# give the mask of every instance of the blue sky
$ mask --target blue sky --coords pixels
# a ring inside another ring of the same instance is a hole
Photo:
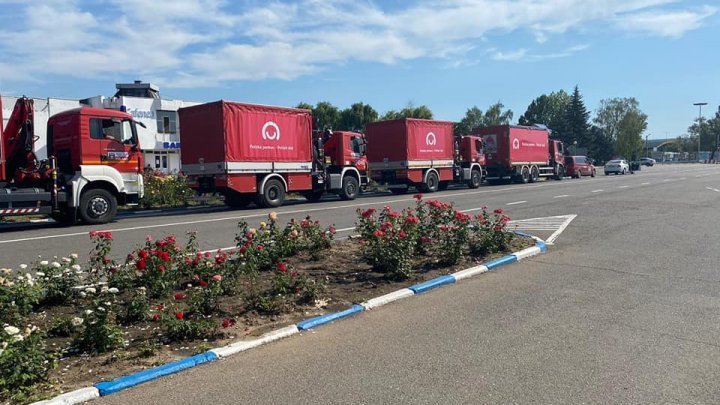
[[[472,105],[482,109],[499,100],[514,112],[515,121],[537,95],[579,86],[589,110],[594,111],[602,98],[636,97],[649,117],[649,138],[674,137],[683,134],[699,112],[693,102],[709,102],[703,113],[716,112],[720,103],[720,3],[716,0],[429,0],[414,1],[292,0],[186,0],[164,1],[130,0],[48,0],[42,1],[0,0],[0,92],[4,94],[72,98],[114,94],[114,83],[140,79],[158,84],[164,97],[201,101],[227,100],[289,106],[302,102],[328,101],[342,109],[359,100],[382,112],[412,104],[430,106],[437,119],[458,121]]]

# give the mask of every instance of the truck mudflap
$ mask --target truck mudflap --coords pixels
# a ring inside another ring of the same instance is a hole
[[[0,208],[0,216],[5,216],[28,215],[44,215],[52,213],[52,208],[48,206],[43,207],[25,208],[5,208],[7,209]]]

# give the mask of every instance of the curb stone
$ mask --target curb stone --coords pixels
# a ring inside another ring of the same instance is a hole
[[[435,288],[469,278],[547,251],[547,246],[543,240],[533,236],[516,232],[523,236],[533,237],[536,241],[536,245],[478,266],[472,267],[452,274],[439,277],[371,299],[361,304],[356,304],[345,310],[307,319],[292,325],[269,332],[256,339],[248,341],[240,341],[180,360],[118,378],[114,380],[96,383],[94,387],[88,387],[62,394],[51,399],[33,403],[33,405],[69,405],[82,403],[102,396],[106,396],[143,383],[205,363],[212,362],[307,330],[315,328],[352,315],[385,305],[398,300],[423,293]]]

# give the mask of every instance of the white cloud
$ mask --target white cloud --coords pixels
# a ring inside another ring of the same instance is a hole
[[[237,80],[291,79],[355,61],[389,64],[420,58],[433,58],[445,61],[445,66],[465,66],[477,63],[479,59],[468,60],[478,47],[489,48],[513,33],[528,34],[535,40],[509,51],[490,50],[484,57],[500,61],[533,61],[571,56],[589,45],[540,53],[533,46],[542,43],[541,49],[552,49],[552,40],[569,32],[580,33],[611,27],[618,31],[665,37],[678,37],[701,26],[705,20],[717,12],[715,7],[692,8],[677,0],[422,0],[410,6],[387,10],[370,1],[336,0],[267,1],[255,0],[178,0],[171,2],[149,2],[145,0],[108,0],[95,8],[82,8],[77,1],[49,0],[40,5],[1,0],[17,14],[17,25],[0,27],[0,53],[7,57],[0,63],[0,75],[6,80],[27,80],[49,74],[77,77],[107,77],[128,74],[160,78],[164,86],[209,86]]]

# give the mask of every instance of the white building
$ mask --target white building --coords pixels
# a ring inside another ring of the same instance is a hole
[[[135,120],[143,123],[147,128],[138,126],[139,146],[143,153],[146,167],[168,173],[180,170],[180,142],[177,110],[182,107],[196,105],[201,103],[180,100],[164,99],[160,97],[159,89],[156,85],[136,81],[130,84],[116,84],[117,91],[113,97],[97,96],[81,100],[50,98],[34,98],[35,118],[35,134],[38,138],[35,144],[35,149],[38,159],[47,159],[46,130],[49,117],[60,112],[85,106],[98,108],[119,109],[123,108],[133,116]],[[3,120],[3,128],[5,128],[18,97],[10,96],[2,96]]]

